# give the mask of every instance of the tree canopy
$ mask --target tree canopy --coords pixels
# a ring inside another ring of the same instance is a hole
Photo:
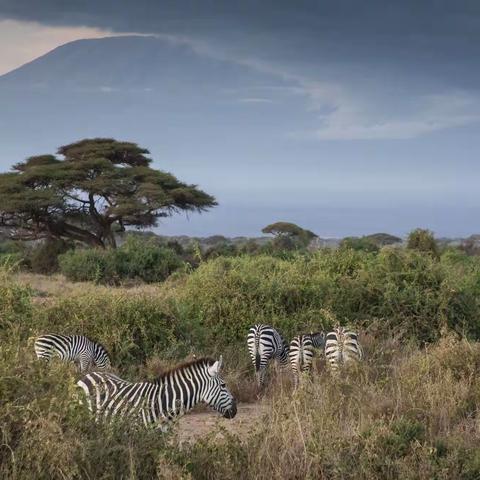
[[[202,212],[217,204],[214,198],[193,185],[181,182],[172,174],[151,168],[152,160],[148,157],[149,151],[133,143],[104,138],[92,138],[60,147],[57,152],[62,158],[52,155],[33,156],[13,166],[13,172],[0,174],[0,226],[9,229],[13,237],[21,239],[58,238],[72,239],[94,246],[116,246],[115,231],[124,231],[128,227],[151,227],[157,225],[158,219],[183,211]]]
[[[268,234],[272,234],[276,237],[274,241],[277,246],[283,245],[282,249],[291,249],[300,246],[304,247],[308,245],[311,240],[318,235],[308,230],[304,229],[293,223],[280,221],[266,226],[262,229],[262,233]]]
[[[288,236],[293,237],[306,236],[312,238],[316,237],[317,235],[310,231],[304,229],[293,223],[279,221],[281,222],[271,223],[273,224],[268,225],[262,229],[262,233],[271,234],[278,236]]]

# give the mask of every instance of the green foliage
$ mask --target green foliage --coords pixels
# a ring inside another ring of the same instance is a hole
[[[378,233],[361,237],[367,240],[379,247],[401,243],[402,239],[398,237],[385,233]]]
[[[204,255],[204,259],[206,260],[219,257],[228,257],[235,256],[239,254],[239,250],[234,244],[225,242],[221,242],[207,249]]]
[[[47,274],[56,273],[59,269],[59,255],[60,255],[73,248],[72,243],[59,239],[50,238],[45,241],[27,250],[24,261],[30,270],[35,273]]]
[[[148,283],[164,281],[170,274],[185,265],[173,249],[157,244],[153,241],[146,241],[133,237],[128,237],[126,242],[120,248],[113,250],[91,249],[81,249],[68,252],[60,257],[60,265],[61,271],[70,281],[90,281],[107,284],[117,284],[123,280],[130,279],[140,279]]]
[[[298,247],[306,247],[311,240],[317,235],[312,232],[302,228],[295,224],[287,222],[277,222],[266,226],[262,230],[262,232],[268,234],[272,234],[276,237],[277,243],[272,247],[277,250],[281,249],[283,244],[285,243],[285,250],[292,249]]]
[[[288,337],[301,330],[328,328],[338,321],[359,326],[373,325],[386,335],[395,334],[413,338],[421,342],[438,339],[444,329],[452,329],[480,339],[480,310],[476,303],[480,293],[480,263],[471,261],[466,265],[447,258],[441,262],[417,252],[385,248],[378,254],[351,250],[319,251],[311,255],[293,255],[290,259],[262,255],[251,257],[219,258],[202,264],[186,278],[184,287],[180,293],[182,317],[197,327],[199,336],[211,344],[226,344],[242,340],[249,326],[259,321],[275,325]]]
[[[428,230],[419,228],[414,230],[409,234],[407,242],[407,248],[413,250],[430,254],[431,255],[436,258],[439,258],[439,250],[438,245],[434,237],[433,233]]]
[[[340,242],[339,249],[351,249],[360,251],[371,252],[379,252],[379,247],[373,241],[366,237],[346,237]]]
[[[14,166],[14,172],[0,174],[0,225],[16,229],[25,239],[36,239],[44,237],[52,237],[74,240],[93,246],[116,246],[114,231],[124,231],[127,226],[145,227],[156,225],[157,219],[181,211],[204,211],[216,204],[216,200],[193,185],[183,183],[171,174],[150,168],[151,160],[146,156],[149,152],[133,143],[116,141],[112,139],[93,138],[60,147],[58,152],[64,159],[49,155],[36,156]]]

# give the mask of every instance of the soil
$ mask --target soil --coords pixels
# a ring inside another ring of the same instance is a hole
[[[188,413],[178,420],[175,431],[180,442],[191,442],[197,440],[210,434],[215,438],[221,439],[224,432],[246,436],[253,430],[266,410],[266,405],[262,403],[244,403],[237,406],[237,414],[234,419],[228,419],[224,418],[214,411],[204,411]]]

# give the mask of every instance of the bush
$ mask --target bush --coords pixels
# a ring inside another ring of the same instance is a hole
[[[412,231],[409,235],[407,241],[407,249],[415,250],[421,252],[427,253],[431,255],[435,258],[439,258],[439,250],[438,245],[436,241],[432,232],[428,230],[419,228]]]
[[[243,339],[249,326],[257,322],[273,324],[289,338],[298,332],[331,327],[336,322],[355,325],[360,328],[374,328],[382,335],[400,335],[421,342],[435,341],[445,329],[452,329],[475,338],[480,338],[480,310],[477,300],[480,295],[479,279],[480,263],[464,255],[462,263],[448,256],[441,262],[417,252],[385,247],[379,254],[351,250],[319,251],[311,255],[294,254],[289,260],[265,255],[219,258],[203,263],[185,279],[185,284],[176,297],[181,304],[178,315],[193,325],[191,329],[211,343],[224,345]]]
[[[360,237],[362,238],[354,237],[346,237],[340,242],[339,249],[350,249],[369,252],[378,252],[379,248],[374,242],[374,241],[366,237]]]
[[[60,270],[70,281],[92,281],[98,283],[115,285],[126,279],[140,279],[148,283],[164,281],[170,274],[184,265],[181,259],[173,250],[150,241],[145,241],[131,236],[120,248],[114,250],[90,249],[70,251],[60,256]]]
[[[26,257],[26,261],[31,271],[35,273],[46,274],[51,274],[57,272],[59,269],[59,255],[64,253],[73,248],[73,244],[60,239],[48,239],[40,243],[29,249]]]

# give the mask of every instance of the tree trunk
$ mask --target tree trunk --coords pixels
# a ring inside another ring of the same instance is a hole
[[[52,234],[59,237],[66,238],[79,241],[86,244],[90,246],[105,248],[105,244],[101,238],[88,231],[76,226],[62,222],[58,222],[54,224],[48,224],[48,231]]]

